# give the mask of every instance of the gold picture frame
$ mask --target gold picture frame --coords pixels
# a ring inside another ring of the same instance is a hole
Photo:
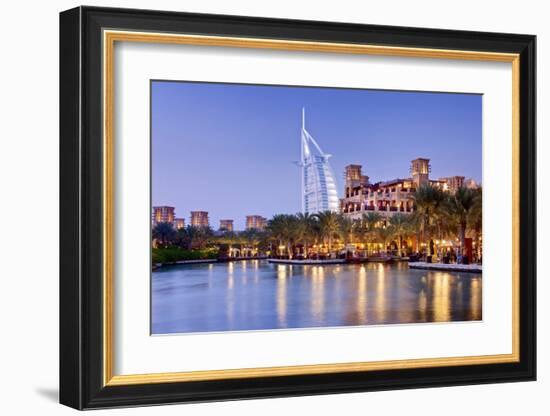
[[[111,386],[157,383],[216,380],[234,378],[321,374],[335,372],[348,372],[435,367],[517,362],[520,356],[519,345],[519,225],[519,82],[520,78],[519,54],[505,53],[448,50],[370,45],[279,40],[269,39],[245,38],[105,30],[103,34],[104,54],[104,109],[105,185],[105,246],[104,297],[105,301],[104,320],[104,357],[104,385]],[[113,375],[113,289],[113,206],[114,180],[113,176],[114,128],[114,50],[116,42],[128,42],[245,48],[270,49],[295,51],[426,58],[506,62],[512,64],[512,129],[513,153],[512,234],[513,243],[512,274],[513,285],[512,294],[512,353],[508,354],[365,362],[240,369],[123,375]]]
[[[60,327],[60,403],[78,409],[84,409],[313,394],[337,393],[532,380],[536,380],[536,141],[535,137],[536,37],[532,35],[474,32],[214,15],[89,7],[82,6],[60,13],[60,184]],[[381,361],[327,363],[305,365],[141,374],[116,374],[115,297],[117,290],[114,276],[115,176],[115,94],[116,46],[125,43],[159,45],[191,45],[202,48],[220,48],[292,51],[297,53],[342,54],[458,61],[499,62],[511,65],[511,86],[512,114],[502,123],[512,123],[512,174],[510,178],[512,213],[512,256],[508,259],[512,280],[511,346],[508,354],[424,358]]]

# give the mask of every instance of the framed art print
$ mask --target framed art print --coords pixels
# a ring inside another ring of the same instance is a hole
[[[531,380],[535,380],[535,36],[117,9],[81,7],[60,13],[61,234],[60,403],[79,409]]]

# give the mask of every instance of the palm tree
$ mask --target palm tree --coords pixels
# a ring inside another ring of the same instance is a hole
[[[243,243],[254,251],[257,249],[261,241],[262,235],[261,231],[254,229],[247,229],[249,230],[242,231],[240,234],[241,240]]]
[[[227,247],[227,254],[225,254],[225,250],[223,251],[225,255],[230,257],[232,252],[232,247],[236,242],[236,236],[234,232],[230,231],[223,230],[222,235],[218,236],[217,241],[218,245],[226,245]],[[220,254],[222,252],[221,248],[220,250]]]
[[[247,242],[245,235],[243,235],[244,231],[237,231],[234,236],[234,240],[233,240],[235,245],[238,249],[239,257],[243,257],[244,247]]]
[[[284,232],[287,250],[290,259],[292,259],[294,250],[293,251],[293,246],[298,236],[297,231],[297,227],[298,223],[297,219],[295,215],[285,215],[284,228]]]
[[[463,187],[459,187],[449,199],[449,208],[450,217],[458,228],[461,252],[463,255],[465,244],[465,238],[467,229],[468,221],[477,203],[476,198],[476,194],[470,189]]]
[[[354,232],[356,228],[356,223],[352,220],[348,218],[343,216],[339,216],[339,228],[338,233],[340,237],[344,243],[346,245],[353,242]]]
[[[195,227],[188,225],[187,227],[179,229],[178,232],[178,244],[183,248],[189,250],[192,248],[192,244],[193,236],[195,232]]]
[[[180,229],[178,232],[180,243],[184,248],[189,249],[202,249],[212,241],[213,237],[213,231],[210,227],[204,226],[197,226],[189,225],[184,229]]]
[[[414,197],[416,215],[418,215],[420,219],[422,238],[425,243],[431,239],[431,228],[435,217],[442,208],[446,199],[446,194],[441,190],[429,184],[423,184],[417,188]],[[427,243],[427,254],[431,256],[431,244]]]
[[[308,254],[309,244],[315,239],[317,228],[317,217],[309,213],[299,213],[296,215],[297,225],[296,236],[298,241],[302,243],[304,247],[304,255],[307,259]]]
[[[481,259],[482,253],[482,246],[481,242],[482,230],[482,188],[481,187],[471,190],[474,194],[475,199],[475,203],[473,208],[470,213],[468,220],[469,227],[474,230],[474,236],[476,243],[476,256],[478,260]]]
[[[364,213],[360,221],[360,225],[359,231],[363,242],[374,242],[378,239],[377,230],[381,223],[385,217],[377,212],[369,212],[365,214]]]
[[[188,247],[188,240],[187,235],[186,228],[178,228],[176,232],[176,237],[174,241],[176,245],[182,248],[187,249]]]
[[[279,246],[285,245],[289,258],[292,258],[292,244],[297,235],[297,219],[294,215],[282,214],[276,214],[268,223],[268,230],[271,234],[272,238],[276,240]]]
[[[402,250],[403,238],[409,232],[410,228],[410,219],[408,215],[401,213],[397,213],[390,217],[389,220],[390,228],[398,239],[398,254],[401,258],[402,254]]]
[[[152,231],[152,237],[161,243],[164,248],[177,237],[177,233],[172,224],[167,222],[160,222],[155,225]]]
[[[354,241],[356,241],[360,243],[364,243],[366,239],[366,227],[364,227],[362,219],[354,219],[353,222],[353,235]]]
[[[420,252],[419,247],[421,236],[421,232],[423,219],[421,215],[418,215],[417,210],[409,215],[407,225],[408,227],[407,234],[415,236],[415,241],[416,245],[412,249],[416,252]]]
[[[277,249],[276,251],[278,255],[280,255],[279,248],[283,243],[284,235],[283,225],[284,223],[284,214],[273,215],[273,218],[268,221],[267,230],[270,236],[270,239],[276,243]]]
[[[390,226],[387,226],[383,227],[377,227],[376,232],[377,236],[382,243],[384,252],[387,252],[387,247],[389,242],[395,233],[394,229]]]
[[[441,206],[439,210],[438,209],[434,215],[434,228],[437,233],[437,237],[440,241],[446,237],[453,237],[457,235],[457,228],[451,217],[449,206],[451,196],[449,195]]]
[[[330,211],[323,211],[315,214],[318,219],[319,223],[320,233],[323,240],[327,242],[329,254],[332,250],[332,245],[334,237],[338,232],[340,228],[340,223],[339,219],[340,215],[334,212]]]
[[[255,230],[256,232],[257,244],[258,253],[264,253],[264,254],[270,249],[271,237],[268,231],[264,229],[265,230]]]
[[[363,214],[362,219],[364,226],[368,229],[372,230],[378,226],[379,224],[384,218],[380,213],[376,212],[368,212],[367,214]]]

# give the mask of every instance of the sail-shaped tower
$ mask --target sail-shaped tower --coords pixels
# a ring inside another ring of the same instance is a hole
[[[325,211],[338,211],[339,207],[338,195],[334,173],[329,163],[330,154],[325,154],[316,141],[305,128],[305,110],[303,107],[302,112],[301,143],[301,158],[300,165],[302,169],[302,212],[307,213],[315,213]]]

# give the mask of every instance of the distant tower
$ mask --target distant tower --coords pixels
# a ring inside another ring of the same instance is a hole
[[[153,206],[152,221],[153,225],[163,222],[165,222],[173,224],[175,219],[175,208],[170,206]]]
[[[362,185],[364,186],[368,185],[369,181],[369,177],[362,174],[362,165],[351,164],[345,167],[345,188],[346,197],[349,197],[349,193],[350,193],[352,189],[358,187]]]
[[[174,223],[174,225],[177,230],[185,228],[185,219],[183,218],[175,218]]]
[[[303,107],[302,112],[301,143],[301,158],[300,165],[302,169],[302,212],[307,213],[316,213],[322,211],[338,211],[339,207],[339,202],[334,173],[328,161],[331,155],[324,153],[318,144],[305,128],[305,110]]]
[[[464,186],[465,181],[465,177],[463,176],[452,176],[450,177],[440,178],[439,181],[444,183],[445,187],[444,189],[449,191],[453,193],[457,191],[460,188]]]
[[[220,221],[220,225],[219,229],[223,231],[233,232],[234,228],[233,227],[233,220],[231,219],[221,219]]]
[[[431,170],[430,159],[420,158],[411,161],[411,166],[410,171],[413,181],[416,187],[429,183],[429,174]]]
[[[345,168],[345,175],[346,183],[350,183],[350,186],[357,186],[360,184],[362,173],[362,167],[361,165],[357,165],[351,164],[352,165],[347,165]]]
[[[201,227],[207,227],[209,226],[209,222],[208,213],[207,211],[191,211],[191,224],[192,226]]]
[[[259,230],[264,230],[267,224],[267,219],[259,215],[250,215],[246,216],[246,229],[248,230],[252,229]]]

